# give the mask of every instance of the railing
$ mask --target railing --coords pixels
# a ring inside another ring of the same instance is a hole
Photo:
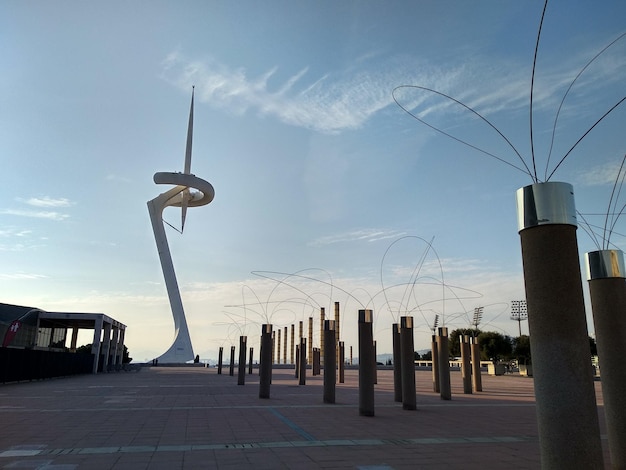
[[[0,348],[0,383],[35,380],[80,374],[88,374],[92,372],[94,359],[94,355],[81,353],[57,352],[29,349],[7,348]]]

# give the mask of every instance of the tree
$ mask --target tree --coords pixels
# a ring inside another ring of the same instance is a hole
[[[513,339],[513,351],[512,356],[517,358],[519,364],[525,364],[530,363],[531,358],[530,339],[526,334],[521,336]]]
[[[92,344],[87,344],[81,346],[76,349],[76,353],[89,354],[91,354],[92,350]],[[124,347],[122,363],[125,364],[129,363],[132,361],[132,357],[129,357],[128,349],[125,344]]]
[[[513,342],[511,337],[507,335],[506,336],[496,332],[481,332],[478,337],[481,353],[481,358],[487,360],[491,360],[494,364],[500,361],[510,358],[513,350]]]
[[[460,342],[460,336],[463,335],[475,336],[481,334],[480,330],[468,328],[454,329],[449,335],[449,344],[448,342],[449,352],[451,357],[461,357]]]

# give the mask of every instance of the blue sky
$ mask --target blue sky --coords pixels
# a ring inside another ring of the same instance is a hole
[[[342,303],[342,338],[355,348],[357,309],[373,307],[379,352],[391,351],[390,324],[402,314],[416,317],[416,348],[429,347],[431,325],[436,313],[451,328],[468,326],[475,307],[484,306],[483,328],[517,335],[517,323],[509,320],[509,301],[524,298],[514,191],[533,182],[527,174],[435,132],[409,116],[393,100],[392,91],[400,85],[419,85],[450,95],[479,111],[505,135],[530,166],[529,95],[533,55],[543,1],[451,1],[441,2],[303,2],[78,2],[8,1],[0,3],[0,156],[3,172],[0,195],[0,301],[59,311],[104,312],[128,325],[127,345],[136,361],[159,356],[170,344],[173,324],[145,202],[166,190],[151,181],[156,171],[182,171],[191,86],[197,87],[192,172],[214,184],[216,195],[211,205],[189,209],[184,235],[167,231],[195,351],[204,359],[215,358],[217,347],[233,345],[242,331],[256,341],[260,323],[268,321],[280,327],[319,315],[320,305],[331,311],[334,300]],[[572,80],[596,53],[625,31],[626,4],[615,0],[600,3],[553,1],[548,5],[538,54],[534,98],[534,147],[539,179],[545,181],[552,128],[559,103]],[[620,106],[578,145],[550,179],[574,184],[577,209],[584,214],[606,214],[613,182],[626,149],[625,105]],[[623,38],[592,63],[578,79],[560,110],[549,171],[598,118],[625,95],[626,42]],[[399,89],[397,100],[432,125],[520,167],[522,162],[494,131],[460,107],[417,89]],[[625,228],[618,220],[611,242],[623,249]],[[580,255],[597,247],[579,228]],[[164,218],[175,225],[180,217],[176,209],[167,209]],[[589,222],[602,226],[603,217],[588,215]],[[284,273],[301,273],[284,280]]]

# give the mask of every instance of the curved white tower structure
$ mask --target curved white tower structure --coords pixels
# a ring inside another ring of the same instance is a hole
[[[165,208],[169,206],[181,207],[182,216],[181,223],[181,234],[184,227],[187,208],[209,204],[214,199],[214,189],[210,183],[190,173],[192,139],[193,131],[193,117],[194,95],[193,90],[190,111],[186,148],[184,173],[159,172],[154,174],[154,183],[159,184],[167,184],[175,186],[147,203],[149,212],[173,316],[175,329],[173,342],[166,352],[156,359],[161,363],[185,363],[195,358],[180,294],[168,244],[162,215]]]

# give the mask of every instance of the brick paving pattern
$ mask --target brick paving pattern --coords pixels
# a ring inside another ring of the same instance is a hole
[[[281,469],[352,469],[373,470],[426,469],[538,469],[540,461],[532,378],[510,375],[494,377],[483,374],[483,392],[464,395],[460,371],[451,371],[452,401],[443,401],[432,390],[431,372],[416,371],[417,411],[408,411],[393,400],[392,370],[379,370],[375,394],[375,417],[360,417],[358,410],[358,370],[345,370],[345,384],[337,384],[335,404],[323,404],[323,376],[307,376],[306,385],[299,386],[292,369],[274,368],[270,399],[259,399],[259,379],[256,368],[253,375],[246,375],[246,385],[237,385],[237,375],[218,375],[216,368],[190,367],[147,367],[138,372],[126,372],[72,377],[36,382],[0,385],[0,468],[52,470],[99,469]],[[605,432],[600,383],[596,383],[601,430]],[[603,435],[606,468],[610,468],[607,440]]]

